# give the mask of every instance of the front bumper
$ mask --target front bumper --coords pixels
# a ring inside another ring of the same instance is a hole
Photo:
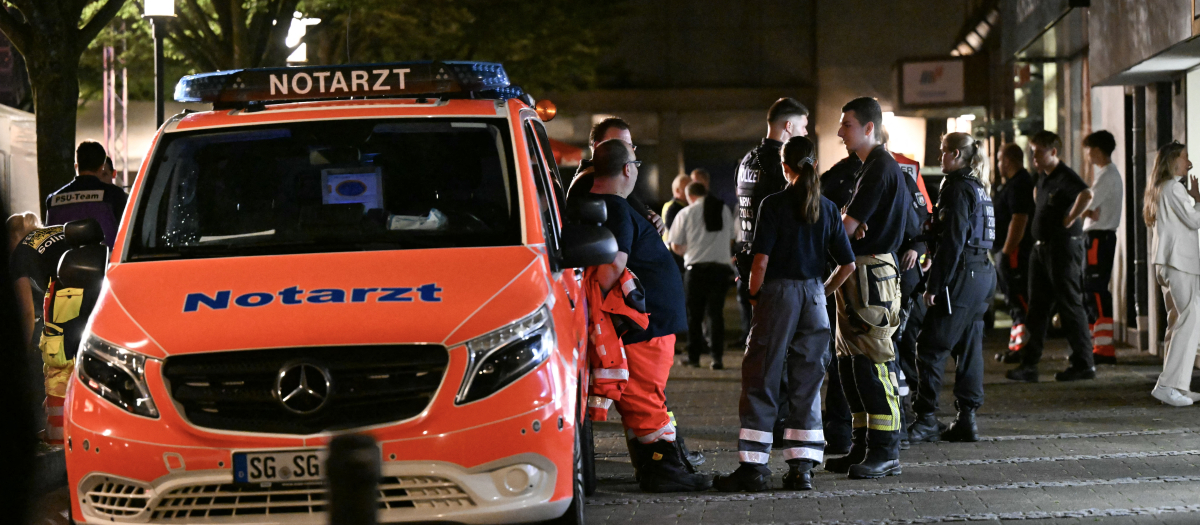
[[[234,485],[229,470],[177,471],[148,483],[94,472],[84,477],[75,488],[81,511],[75,523],[103,524],[124,523],[183,523],[324,525],[327,521],[327,488],[320,482],[284,484],[267,487],[255,485]],[[552,501],[558,472],[553,462],[537,453],[524,453],[468,469],[446,462],[384,462],[378,491],[379,511],[377,516],[380,523],[447,521],[472,524],[521,522],[552,519],[564,513],[571,500]]]

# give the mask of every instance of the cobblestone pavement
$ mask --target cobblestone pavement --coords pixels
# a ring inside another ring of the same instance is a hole
[[[1027,523],[1200,524],[1200,407],[1173,408],[1161,404],[1148,395],[1161,369],[1159,358],[1129,349],[1118,350],[1119,365],[1099,365],[1096,381],[1054,383],[1052,373],[1066,367],[1065,341],[1049,340],[1038,384],[1011,383],[1002,376],[1008,367],[990,360],[1005,342],[994,336],[986,342],[985,404],[977,414],[983,441],[971,444],[947,443],[917,444],[902,453],[903,475],[877,480],[854,480],[816,468],[813,492],[779,490],[786,465],[778,454],[772,454],[775,490],[756,494],[645,494],[638,491],[625,449],[618,415],[596,425],[598,490],[587,506],[588,523],[718,524],[833,523],[898,524],[962,521],[996,523],[1020,520]],[[666,393],[691,448],[702,450],[707,458],[702,470],[726,472],[736,468],[737,400],[740,390],[740,351],[729,350],[722,371],[674,366]],[[949,368],[941,402],[943,422],[952,419],[953,368]]]

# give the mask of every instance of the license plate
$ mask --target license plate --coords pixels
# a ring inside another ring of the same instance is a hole
[[[326,454],[325,449],[305,449],[299,450],[257,452],[238,452],[233,454],[234,483],[262,483],[308,481],[324,479],[324,465]]]

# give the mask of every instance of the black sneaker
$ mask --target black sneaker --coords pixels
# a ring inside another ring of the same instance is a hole
[[[1065,381],[1088,380],[1095,379],[1095,367],[1083,368],[1078,368],[1072,367],[1055,374],[1055,380],[1065,382]]]
[[[1106,364],[1113,365],[1117,364],[1117,360],[1115,356],[1109,356],[1094,354],[1093,357],[1095,365]]]
[[[760,492],[770,488],[770,470],[764,465],[742,463],[734,472],[726,475],[717,475],[712,482],[712,487],[721,492]]]
[[[805,460],[800,460],[793,463],[789,461],[789,472],[783,476],[783,490],[812,490],[812,463]]]
[[[1006,374],[1007,379],[1016,381],[1034,383],[1038,382],[1038,371],[1036,367],[1026,366],[1021,366],[1015,369],[1009,370]]]

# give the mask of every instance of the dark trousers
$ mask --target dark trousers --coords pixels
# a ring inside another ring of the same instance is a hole
[[[852,413],[842,386],[839,364],[840,360],[833,357],[836,353],[833,340],[831,336],[828,346],[827,354],[831,357],[827,370],[827,379],[825,405],[823,416],[823,424],[827,442],[835,449],[844,449],[850,445],[852,438]],[[836,322],[836,305],[834,301],[828,301],[827,308],[827,314],[830,320],[831,333]]]
[[[1063,329],[1071,349],[1070,363],[1072,368],[1090,368],[1094,366],[1091,338],[1083,305],[1083,276],[1086,250],[1084,238],[1080,236],[1049,242],[1037,242],[1033,249],[1030,262],[1029,289],[1030,306],[1026,323],[1030,339],[1023,351],[1022,366],[1036,366],[1042,356],[1045,336],[1051,313],[1057,305]]]
[[[766,464],[774,439],[773,430],[780,407],[786,405],[789,411],[783,430],[781,446],[785,460],[807,460],[817,463],[823,462],[824,436],[822,427],[820,389],[829,359],[828,347],[832,336],[825,307],[826,299],[822,282],[816,279],[800,280],[777,279],[767,282],[761,287],[742,369],[742,392],[739,405],[741,428],[739,435],[739,460],[744,463]],[[787,392],[780,392],[786,374]]]
[[[1116,242],[1116,232],[1104,230],[1087,231],[1088,242],[1085,281],[1085,289],[1088,295],[1084,303],[1088,316],[1089,325],[1101,318],[1112,318],[1112,296],[1109,288],[1114,262]]]
[[[748,285],[749,280],[748,275],[743,275],[738,279],[736,288],[739,308],[741,316],[741,341],[744,343],[747,339],[753,319],[753,305],[750,304],[750,295]]]
[[[1018,246],[1014,254],[1006,255],[999,251],[993,253],[996,263],[997,289],[1004,293],[1009,313],[1015,326],[1024,324],[1029,306],[1028,295],[1028,278],[1030,254],[1030,246]]]
[[[688,356],[691,363],[698,365],[701,355],[711,352],[714,363],[722,363],[724,344],[724,301],[732,279],[733,271],[727,264],[707,263],[700,263],[689,266],[685,275],[686,307],[688,327]],[[706,341],[703,328],[706,316],[709,323],[711,341]]]
[[[906,377],[910,387],[917,384],[919,376],[917,365],[917,342],[927,310],[922,296],[917,295],[912,298],[907,317],[898,331],[901,335],[897,344],[897,364]]]
[[[996,271],[988,261],[986,252],[980,251],[974,259],[960,266],[950,291],[950,310],[943,299],[927,310],[917,346],[918,394],[913,410],[918,414],[934,414],[938,407],[938,398],[942,387],[946,358],[953,355],[956,361],[956,371],[954,391],[958,411],[975,410],[983,404],[983,375],[984,365],[982,353],[983,319],[995,290]]]
[[[870,358],[864,355],[854,356],[840,356],[838,365],[844,391],[853,416],[853,425],[854,429],[867,428],[866,441],[868,452],[882,453],[889,459],[899,459],[900,430],[902,425],[897,391],[891,377],[895,372],[895,360],[877,364]]]

